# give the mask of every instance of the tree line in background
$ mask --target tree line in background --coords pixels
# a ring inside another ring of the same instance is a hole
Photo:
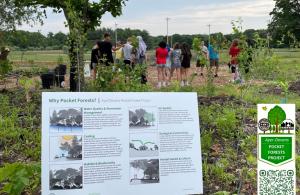
[[[55,34],[53,33],[49,33],[45,36],[39,32],[18,31],[14,31],[12,32],[3,32],[4,41],[8,46],[13,47],[17,49],[23,50],[24,49],[45,49],[56,50],[63,49],[63,48],[67,43],[67,39],[68,39],[67,35],[61,32]]]
[[[31,32],[19,30],[14,31],[2,31],[3,40],[5,44],[18,50],[42,49],[43,50],[68,50],[68,35],[64,33],[60,32],[56,33],[55,34],[51,32],[44,36],[41,32]],[[166,36],[151,36],[148,31],[144,30],[132,29],[127,28],[125,29],[118,29],[117,32],[118,37],[118,41],[125,43],[128,37],[141,35],[147,44],[149,49],[154,49],[161,40],[166,40]],[[101,40],[104,33],[107,32],[111,34],[113,43],[115,43],[115,30],[108,28],[103,28],[93,31],[89,31],[87,34],[87,40],[85,46],[86,50],[92,48],[96,41]],[[200,40],[208,41],[208,35],[201,34],[187,35],[174,34],[170,39],[172,43],[178,42],[182,43],[185,42],[192,46],[193,41],[196,36],[202,39]],[[219,42],[223,42],[225,47],[229,46],[232,40],[236,38],[234,34],[229,34],[225,35],[221,33],[215,33],[211,35],[211,38]],[[249,29],[244,31],[244,33],[248,39],[254,39],[255,34],[258,34],[262,38],[268,39],[268,30],[259,30]],[[282,42],[282,38],[278,39],[279,40],[270,39],[270,47],[278,48],[279,47],[290,47],[290,40],[286,40],[286,42]]]
[[[268,25],[268,30],[270,34],[270,35],[276,42],[276,44],[282,47],[286,45],[290,46],[291,47],[300,47],[300,1],[298,0],[275,0],[275,6],[271,13],[270,14],[272,18],[269,24]]]

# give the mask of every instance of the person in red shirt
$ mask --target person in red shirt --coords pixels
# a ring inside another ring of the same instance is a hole
[[[161,86],[165,87],[166,85],[166,81],[165,74],[164,74],[167,61],[168,51],[166,47],[167,47],[167,44],[163,41],[159,43],[159,47],[156,50],[156,60],[158,75],[158,83],[157,87],[160,88],[161,88]]]
[[[229,51],[229,54],[231,58],[231,69],[233,76],[233,81],[236,82],[238,80],[240,80],[240,77],[238,63],[238,57],[241,51],[239,47],[238,48],[239,43],[237,39],[233,40],[233,41]]]

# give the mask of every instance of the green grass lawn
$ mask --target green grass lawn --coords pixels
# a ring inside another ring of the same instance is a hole
[[[21,61],[25,64],[29,62],[38,64],[43,62],[47,62],[56,63],[61,60],[63,60],[63,62],[67,63],[69,62],[67,53],[62,50],[46,50],[42,51],[12,51],[9,57],[11,61],[17,62],[21,62]],[[274,49],[274,51],[278,56],[281,62],[290,65],[295,65],[295,67],[300,69],[300,49]],[[221,56],[220,54],[221,62],[225,63],[229,61],[229,57],[227,53],[229,53],[226,51],[222,51]],[[154,51],[149,51],[149,55],[150,59],[154,59]],[[90,59],[90,52],[86,52],[85,57],[87,61]]]
[[[61,50],[48,50],[46,51],[24,51],[26,52],[20,51],[14,51],[9,55],[10,60],[15,61],[21,62],[21,61],[25,63],[30,61],[37,62],[57,62],[61,57],[64,61],[68,61],[68,55]]]
[[[20,65],[30,66],[31,65],[40,65],[42,66],[46,64],[51,64],[55,65],[59,63],[69,64],[69,58],[67,53],[62,50],[46,50],[44,51],[24,51],[26,52],[20,51],[14,51],[9,55],[9,59],[16,63]],[[87,52],[85,55],[85,59],[88,60],[90,59],[90,53]]]

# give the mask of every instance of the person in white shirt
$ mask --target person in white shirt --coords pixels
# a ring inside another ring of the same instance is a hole
[[[127,42],[123,47],[124,65],[125,64],[127,66],[131,66],[132,64],[132,54],[133,46],[131,45],[131,41],[132,42],[130,38],[129,39],[128,37]]]

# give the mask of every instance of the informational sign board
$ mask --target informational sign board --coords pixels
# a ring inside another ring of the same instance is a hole
[[[122,194],[131,195],[164,195],[169,194],[176,195],[203,194],[202,167],[197,93],[43,93],[42,98],[42,195],[118,195]]]
[[[258,105],[258,177],[258,194],[281,194],[292,195],[296,194],[296,183],[295,160],[295,105],[287,104],[274,105],[274,104]]]
[[[90,64],[92,62],[85,62],[84,69],[84,77],[89,78],[87,77],[91,77],[91,73]]]

